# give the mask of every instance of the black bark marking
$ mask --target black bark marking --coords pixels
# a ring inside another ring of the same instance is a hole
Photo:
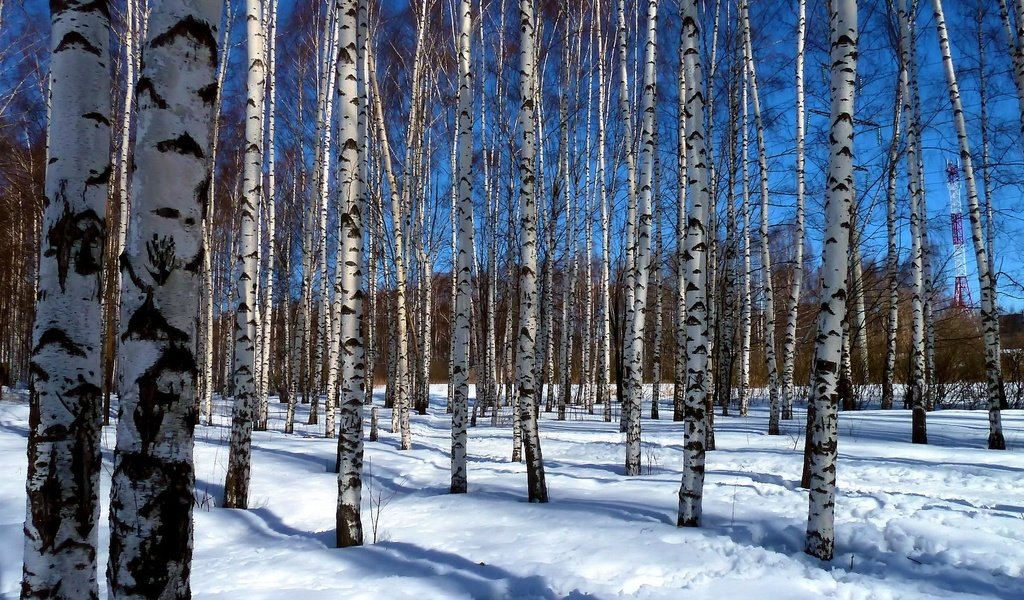
[[[100,113],[96,112],[90,112],[82,115],[82,118],[95,121],[98,123],[110,126],[110,122],[106,116]]]
[[[57,344],[68,354],[72,356],[85,357],[87,356],[86,352],[70,338],[64,330],[57,328],[50,328],[43,332],[36,346],[33,350],[33,354],[38,354],[43,347],[52,344]]]
[[[121,337],[122,341],[130,339],[157,341],[186,342],[190,337],[183,331],[172,326],[155,306],[151,291],[143,303],[130,317],[124,333]]]
[[[87,178],[85,182],[87,186],[100,185],[104,185],[108,184],[111,176],[112,167],[109,161],[103,171]]]
[[[199,20],[189,14],[166,31],[155,37],[151,43],[151,47],[159,47],[173,43],[177,38],[182,37],[188,40],[193,45],[197,47],[205,47],[209,52],[211,65],[215,65],[218,57],[217,46],[217,41],[213,33],[213,29],[209,23]]]
[[[48,232],[47,237],[49,247],[43,255],[47,257],[55,257],[58,268],[58,282],[62,292],[66,292],[66,281],[69,268],[73,260],[75,273],[84,276],[95,275],[97,279],[97,292],[99,288],[99,276],[101,272],[101,261],[103,242],[105,235],[103,222],[94,211],[89,209],[77,214],[72,212],[70,207],[64,199],[66,186],[66,182],[61,182],[58,197],[64,202],[64,212]]]
[[[136,87],[136,95],[137,105],[142,105],[140,98],[144,92],[148,93],[151,101],[158,109],[167,109],[168,105],[165,99],[158,93],[152,80],[147,76],[143,76],[139,78]]]
[[[192,273],[199,273],[204,259],[205,248],[201,248],[192,259],[181,267],[186,271]]]
[[[80,47],[81,50],[102,58],[102,51],[94,45],[81,33],[77,31],[70,31],[64,35],[56,46],[53,51],[54,54],[67,50],[76,45]]]
[[[155,233],[152,240],[146,243],[149,264],[154,268],[146,268],[157,285],[163,285],[169,277],[181,264],[176,257],[176,245],[173,237],[166,237],[158,238]]]
[[[156,145],[157,150],[161,152],[175,152],[182,155],[189,154],[193,155],[197,158],[202,159],[205,157],[203,150],[197,142],[187,133],[182,133],[178,138],[160,141]]]
[[[157,492],[138,508],[138,518],[153,524],[153,530],[140,541],[139,554],[127,562],[126,569],[134,583],[116,581],[111,583],[128,594],[146,598],[175,597],[180,596],[180,590],[167,590],[168,585],[189,579],[192,552],[191,543],[191,511],[193,500],[194,474],[192,466],[186,462],[170,462],[144,454],[135,453],[124,455],[120,467],[121,472],[128,480],[149,482]],[[112,536],[111,556],[119,556],[123,551],[116,536]],[[120,521],[115,526],[123,531],[134,530],[133,523]],[[115,570],[111,579],[117,579]]]
[[[205,105],[212,106],[216,102],[218,87],[216,83],[211,83],[199,89],[197,93],[198,95]]]
[[[176,209],[169,207],[162,207],[152,211],[156,215],[165,218],[176,219],[180,217],[180,212]]]

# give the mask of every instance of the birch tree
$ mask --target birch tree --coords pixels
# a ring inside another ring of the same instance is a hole
[[[743,32],[744,57],[749,80],[750,96],[755,126],[760,176],[760,191],[761,209],[760,214],[761,266],[762,271],[761,280],[765,314],[763,331],[765,359],[768,375],[769,401],[770,407],[768,435],[779,435],[779,387],[775,343],[775,323],[774,290],[769,235],[769,210],[767,153],[755,65],[752,50],[748,5],[745,0],[740,0],[739,9]]]
[[[132,186],[135,204],[122,266],[126,284],[122,293],[120,407],[111,486],[110,547],[107,575],[109,596],[117,598],[188,598],[192,551],[192,508],[194,501],[193,441],[196,385],[195,341],[202,248],[202,208],[210,181],[211,120],[216,96],[217,24],[223,4],[215,0],[166,0],[155,7],[150,16],[138,89],[138,130]]]
[[[340,249],[337,264],[340,285],[337,290],[341,307],[338,324],[341,343],[340,430],[338,442],[338,500],[336,518],[338,547],[361,545],[363,536],[360,512],[363,453],[363,412],[366,370],[363,333],[363,273],[364,263],[363,230],[365,166],[365,148],[363,144],[367,116],[365,98],[361,93],[360,62],[362,39],[366,31],[366,0],[338,0],[339,31],[337,69],[337,86],[339,122],[338,192]]]
[[[902,63],[903,110],[907,123],[907,147],[906,151],[908,196],[910,201],[911,261],[912,296],[910,366],[909,378],[905,393],[905,402],[913,405],[912,441],[927,443],[924,404],[925,366],[925,317],[924,310],[925,288],[925,274],[922,211],[924,202],[919,140],[920,124],[917,112],[919,106],[917,82],[916,55],[914,40],[914,19],[905,0],[900,0],[899,5],[901,63]]]
[[[106,226],[106,204],[110,174],[111,106],[109,64],[110,15],[107,1],[53,3],[51,14],[49,101],[45,185],[35,321],[32,331],[30,418],[28,446],[27,497],[22,592],[24,598],[98,598],[97,563],[100,458],[101,354],[101,312],[103,260]]]
[[[520,108],[519,119],[522,130],[520,160],[519,220],[521,241],[519,276],[519,329],[517,347],[516,386],[519,405],[518,409],[523,431],[523,444],[527,466],[529,502],[548,502],[537,415],[539,396],[536,381],[537,331],[537,206],[535,195],[535,157],[536,133],[534,124],[535,108],[535,26],[532,0],[519,0],[520,24]]]
[[[473,79],[471,55],[472,22],[471,15],[471,0],[460,0],[458,7],[459,30],[458,34],[459,72],[457,167],[458,200],[457,209],[457,237],[455,321],[452,340],[453,388],[451,479],[450,492],[464,494],[467,490],[466,448],[467,444],[466,426],[469,388],[469,363],[472,256],[474,244],[472,183],[473,117]]]
[[[639,475],[641,468],[641,404],[643,385],[644,332],[651,253],[652,205],[655,144],[656,49],[657,41],[657,0],[649,0],[647,7],[647,34],[644,57],[644,75],[642,100],[641,167],[637,205],[635,211],[637,220],[634,233],[635,238],[627,241],[635,246],[632,283],[627,279],[627,286],[633,285],[633,294],[627,294],[627,302],[632,301],[632,306],[627,306],[627,329],[623,379],[627,385],[627,396],[628,410],[625,467],[625,475]]]
[[[679,527],[695,527],[700,525],[702,512],[702,497],[705,467],[705,447],[707,423],[708,366],[709,342],[706,274],[707,262],[707,229],[708,207],[712,200],[709,187],[709,160],[705,143],[703,77],[700,55],[701,28],[697,12],[697,0],[685,0],[682,7],[681,60],[685,61],[686,79],[684,92],[686,97],[685,126],[686,133],[688,217],[683,258],[686,266],[686,349],[687,353],[683,467],[677,523]]]
[[[263,98],[266,78],[263,12],[260,0],[246,0],[246,21],[248,74],[246,83],[247,95],[245,131],[245,156],[240,213],[241,222],[239,244],[235,261],[239,268],[236,289],[238,299],[235,312],[233,377],[235,398],[233,408],[229,455],[225,486],[224,507],[247,509],[248,503],[251,462],[251,437],[254,413],[256,364],[255,349],[259,318],[257,311],[258,266],[257,215],[263,191]]]
[[[988,441],[989,449],[1005,450],[1005,441],[1002,431],[1000,407],[1001,395],[1001,358],[999,354],[999,325],[995,302],[995,286],[985,245],[977,187],[962,103],[951,53],[941,0],[933,0],[932,3],[945,76],[956,128],[962,169],[966,183],[971,236],[975,251],[976,265],[981,293],[981,315],[984,344],[990,431]]]
[[[792,273],[792,279],[786,304],[787,316],[783,346],[782,397],[781,420],[789,420],[793,418],[795,356],[800,294],[803,281],[805,194],[805,113],[804,68],[806,32],[806,0],[799,0],[798,5],[796,41],[797,45],[795,86],[796,118],[796,163],[795,167],[796,187],[796,204],[795,227],[796,243]]]
[[[254,428],[258,430],[267,430],[269,393],[270,355],[273,350],[273,320],[276,269],[276,162],[275,158],[276,134],[276,36],[278,0],[266,0],[265,36],[268,73],[266,80],[266,94],[264,99],[267,167],[265,203],[267,236],[266,285],[261,304],[260,313],[257,376],[259,395]]]
[[[837,443],[837,389],[843,325],[846,311],[850,213],[854,191],[853,166],[853,125],[857,64],[858,25],[856,0],[834,0],[830,5],[830,64],[831,128],[825,206],[825,234],[822,253],[822,301],[817,323],[811,396],[814,417],[811,423],[809,508],[805,552],[822,560],[832,560],[834,545],[834,509]]]

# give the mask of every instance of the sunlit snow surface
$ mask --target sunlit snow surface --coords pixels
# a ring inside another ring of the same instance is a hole
[[[540,426],[551,504],[526,503],[524,465],[509,462],[512,432],[506,418],[494,429],[488,416],[470,431],[469,494],[448,495],[450,433],[443,386],[434,386],[430,415],[412,417],[414,450],[402,453],[389,429],[390,411],[381,409],[381,441],[368,444],[363,516],[367,546],[341,550],[333,548],[337,480],[333,470],[336,441],[322,439],[322,426],[305,426],[309,406],[300,406],[294,435],[281,434],[284,406],[272,401],[271,432],[255,432],[250,511],[218,509],[227,460],[228,404],[218,401],[217,425],[197,427],[195,537],[192,589],[195,598],[285,599],[574,598],[756,599],[1024,598],[1024,411],[1003,412],[1009,452],[986,451],[987,416],[984,412],[946,411],[928,415],[929,447],[910,445],[910,413],[902,410],[847,413],[840,416],[836,559],[824,564],[802,553],[807,508],[806,493],[798,489],[803,411],[776,437],[766,436],[767,409],[757,403],[747,418],[715,416],[718,450],[709,454],[702,529],[677,529],[675,520],[681,464],[682,424],[644,419],[644,475],[623,477],[624,444],[617,425],[573,410],[563,423],[544,413]],[[0,595],[15,598],[20,586],[28,396],[7,393],[0,406]],[[100,545],[101,575],[107,552],[107,499],[114,428],[104,429],[103,509]],[[373,543],[372,517],[378,517],[377,543]],[[671,418],[667,402],[660,413]]]

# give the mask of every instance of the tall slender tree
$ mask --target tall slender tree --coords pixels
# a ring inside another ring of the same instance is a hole
[[[649,0],[647,6],[647,33],[644,56],[644,72],[642,102],[642,118],[639,193],[636,203],[636,213],[635,240],[630,240],[635,246],[632,283],[634,292],[627,295],[627,301],[632,300],[632,305],[627,312],[626,356],[624,362],[625,372],[623,378],[627,384],[628,419],[627,424],[625,468],[625,475],[639,475],[641,468],[641,402],[643,391],[644,331],[651,258],[651,248],[653,180],[655,157],[655,126],[657,20],[658,0]]]
[[[818,318],[813,367],[811,398],[814,420],[810,423],[811,433],[809,508],[805,552],[822,560],[832,560],[834,548],[834,512],[837,442],[837,392],[843,325],[846,311],[850,213],[854,192],[853,162],[854,112],[857,66],[858,28],[856,0],[834,0],[830,4],[830,60],[831,130],[825,206],[825,234],[822,253],[822,302]]]
[[[261,0],[246,0],[247,62],[248,66],[245,135],[245,156],[240,213],[241,224],[238,250],[235,260],[238,266],[236,289],[238,298],[235,312],[234,339],[235,343],[233,373],[235,399],[233,407],[229,455],[225,487],[224,506],[228,508],[248,508],[251,462],[251,437],[254,415],[256,364],[255,348],[259,321],[257,306],[258,272],[257,216],[263,192],[263,99],[266,82],[264,14]]]
[[[999,323],[995,303],[995,286],[985,245],[978,192],[962,103],[953,62],[941,0],[933,0],[932,3],[945,75],[956,128],[962,168],[967,189],[968,210],[981,296],[981,315],[984,344],[990,431],[988,441],[989,449],[1005,450],[1005,440],[1002,430],[1000,404],[1001,400],[1001,358],[999,354]]]
[[[795,248],[791,282],[786,307],[787,315],[783,346],[782,391],[781,420],[789,420],[793,418],[794,384],[796,341],[800,295],[803,279],[805,196],[805,107],[804,74],[806,31],[806,0],[798,0],[795,91],[796,113],[796,162],[795,175],[796,179]]]
[[[366,0],[336,0],[340,23],[338,47],[337,76],[339,123],[338,192],[340,246],[337,268],[339,273],[338,300],[340,307],[338,334],[341,340],[340,431],[338,438],[338,465],[337,546],[342,547],[361,545],[363,536],[360,513],[363,452],[363,406],[366,395],[364,380],[366,372],[363,326],[364,319],[363,296],[364,245],[363,219],[365,204],[365,148],[363,144],[367,118],[365,97],[362,93],[360,56],[367,23]]]
[[[458,5],[459,99],[458,109],[457,172],[458,195],[457,214],[457,250],[455,282],[455,322],[452,341],[453,387],[451,482],[450,489],[451,493],[466,493],[468,484],[466,457],[467,446],[466,423],[468,410],[470,325],[472,259],[474,246],[472,182],[473,122],[473,80],[471,50],[472,25],[471,0],[460,0]]]
[[[701,29],[697,11],[697,0],[685,0],[682,7],[681,58],[686,65],[685,90],[686,102],[685,121],[687,164],[686,175],[688,206],[683,258],[686,265],[686,346],[687,359],[686,390],[684,413],[684,465],[679,495],[678,526],[695,527],[701,523],[707,428],[708,363],[709,349],[708,310],[706,276],[708,247],[707,222],[709,205],[712,201],[709,184],[709,160],[705,143],[703,73],[700,56]]]
[[[98,598],[97,555],[99,506],[101,370],[101,307],[107,195],[110,178],[111,102],[109,64],[110,13],[107,1],[69,1],[52,4],[51,16],[49,100],[44,204],[35,321],[32,333],[30,420],[28,447],[27,497],[22,592],[24,598]]]
[[[519,329],[517,347],[516,383],[518,402],[518,419],[522,422],[523,442],[527,463],[528,497],[530,502],[547,502],[548,498],[538,425],[539,392],[536,379],[537,335],[537,205],[535,194],[536,171],[535,160],[536,149],[535,110],[536,59],[535,52],[535,20],[532,0],[520,0],[519,7],[520,29],[520,108],[519,119],[522,129],[520,163],[519,223],[520,227],[519,308]]]

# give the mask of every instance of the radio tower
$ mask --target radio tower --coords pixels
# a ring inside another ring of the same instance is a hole
[[[949,198],[955,272],[955,278],[953,306],[958,309],[965,310],[973,306],[970,289],[968,285],[961,202],[960,170],[958,163],[947,161],[946,169]]]

